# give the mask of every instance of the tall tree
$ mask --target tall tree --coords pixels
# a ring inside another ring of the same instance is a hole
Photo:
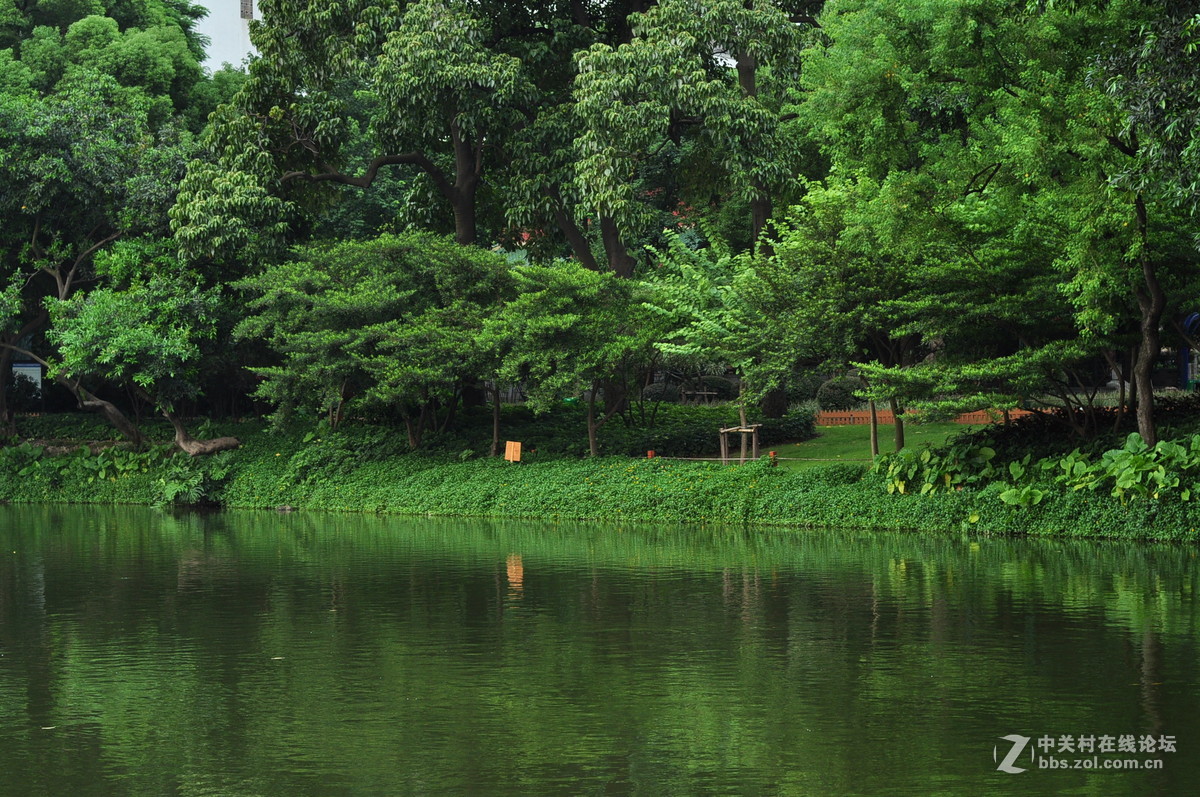
[[[656,149],[691,138],[696,171],[713,176],[703,186],[749,206],[750,241],[759,242],[773,208],[802,167],[804,151],[800,139],[786,132],[786,122],[795,116],[787,106],[787,86],[798,77],[805,28],[814,21],[809,13],[796,13],[774,0],[665,0],[647,12],[631,17],[633,40],[617,47],[599,43],[580,55],[576,94],[583,130],[576,146],[580,158],[578,182],[594,210],[627,230],[637,230],[648,221],[644,204],[635,193],[638,174]]]
[[[211,354],[221,326],[220,317],[226,309],[219,289],[203,289],[192,276],[159,271],[143,275],[131,284],[99,288],[49,305],[52,324],[49,336],[58,351],[50,374],[67,381],[91,379],[118,383],[143,397],[174,426],[176,446],[191,456],[214,453],[239,446],[237,438],[198,440],[191,436],[179,415],[179,402],[197,397],[201,391],[201,377],[206,356]],[[126,433],[136,442],[141,434],[132,429]]]
[[[864,176],[858,180],[829,180],[827,186],[812,185],[781,226],[772,255],[757,257],[751,293],[765,329],[759,355],[781,371],[801,360],[841,371],[855,364],[861,369],[872,367],[907,371],[929,352],[920,333],[904,326],[909,317],[897,303],[912,295],[925,278],[920,257],[907,246],[889,246],[886,241],[885,209],[894,201],[875,182]],[[864,380],[873,404],[878,398],[889,402],[893,411],[896,449],[904,447],[904,423],[901,412],[905,394],[889,376]]]
[[[43,302],[47,296],[62,301],[96,278],[91,266],[94,256],[124,235],[163,229],[166,212],[193,146],[187,111],[200,111],[193,92],[205,79],[199,65],[203,42],[192,32],[192,23],[204,10],[187,4],[152,0],[106,3],[98,1],[86,3],[28,3],[0,5],[0,36],[9,48],[0,53],[0,206],[8,221],[0,231],[4,254],[0,262],[0,277],[13,300],[0,324],[0,423],[11,430],[12,419],[4,400],[13,348],[43,328],[48,319]]]
[[[261,56],[250,65],[250,78],[234,102],[219,115],[211,143],[214,159],[193,164],[174,215],[175,228],[185,249],[200,256],[243,245],[246,235],[227,233],[251,220],[280,239],[303,211],[340,188],[369,190],[385,170],[398,170],[414,178],[414,197],[448,212],[421,225],[454,234],[459,243],[473,243],[480,237],[499,239],[506,224],[525,226],[527,232],[558,228],[560,238],[583,263],[593,266],[592,237],[575,206],[579,201],[560,176],[571,171],[568,152],[576,131],[570,112],[571,55],[599,38],[622,35],[625,3],[593,4],[569,2],[422,0],[397,4],[375,0],[352,0],[330,13],[327,3],[263,0],[263,23],[253,26],[252,37]]]
[[[1134,373],[1139,395],[1139,428],[1147,439],[1154,439],[1150,374],[1159,351],[1159,326],[1168,298],[1159,274],[1181,275],[1192,267],[1178,258],[1167,206],[1114,180],[1133,151],[1126,129],[1130,120],[1094,80],[1098,54],[1111,43],[1122,42],[1156,16],[1153,4],[1129,3],[1052,5],[982,0],[961,3],[932,0],[902,7],[873,0],[830,1],[821,19],[823,41],[806,56],[805,84],[809,91],[803,113],[839,171],[861,170],[883,184],[908,187],[895,193],[909,208],[908,221],[942,229],[965,258],[983,251],[980,237],[1011,238],[1006,230],[1040,225],[1051,244],[1033,249],[1041,253],[1039,269],[1073,298],[1076,325],[1094,351],[1112,348],[1132,317],[1141,332]],[[979,213],[977,207],[1008,215],[1004,224],[960,223]]]
[[[265,340],[280,358],[279,364],[252,369],[263,378],[256,395],[276,405],[278,419],[311,412],[326,413],[335,428],[349,408],[381,417],[399,416],[407,428],[409,445],[419,447],[426,431],[445,426],[457,405],[463,382],[480,376],[484,354],[479,337],[485,318],[509,292],[506,261],[498,255],[427,234],[412,233],[399,236],[385,235],[373,240],[311,245],[297,250],[295,259],[270,266],[239,284],[249,295],[250,315],[238,326],[237,335]]]
[[[601,415],[596,398],[615,381],[617,375],[630,372],[651,358],[652,346],[662,332],[654,317],[634,298],[638,285],[611,272],[597,272],[571,261],[542,266],[528,265],[513,269],[518,293],[485,323],[485,333],[499,359],[498,377],[527,385],[534,410],[543,411],[563,397],[587,393],[587,430],[590,455],[599,455],[598,432],[624,405],[609,400]]]
[[[712,241],[708,247],[696,250],[676,237],[671,239],[669,249],[655,254],[661,265],[646,278],[648,293],[645,303],[647,309],[660,316],[666,329],[656,346],[667,355],[701,363],[716,363],[737,373],[740,385],[738,400],[740,422],[744,426],[748,423],[747,404],[757,400],[780,383],[792,364],[792,357],[781,367],[779,359],[765,356],[764,333],[768,334],[761,315],[760,291],[753,258],[747,252],[736,256],[721,241]]]

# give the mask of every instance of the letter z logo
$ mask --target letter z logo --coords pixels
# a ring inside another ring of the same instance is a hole
[[[1015,774],[1027,771],[1023,768],[1013,765],[1032,738],[1012,734],[1000,738],[1011,743],[1011,748],[997,767],[998,770],[1006,773]],[[993,753],[994,762],[999,758],[998,746],[994,746]]]

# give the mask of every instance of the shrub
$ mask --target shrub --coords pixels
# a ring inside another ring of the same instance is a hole
[[[817,391],[816,398],[821,410],[850,410],[862,402],[855,395],[855,391],[863,389],[860,380],[849,377],[838,377],[824,382]]]
[[[1060,471],[1057,481],[1072,491],[1106,491],[1123,502],[1133,498],[1190,501],[1193,497],[1200,498],[1200,434],[1180,442],[1164,440],[1151,447],[1135,432],[1129,434],[1123,446],[1105,451],[1097,461],[1077,450],[1066,457],[1043,461],[1042,468],[1049,471]]]
[[[820,389],[826,380],[824,376],[812,370],[800,370],[791,375],[787,382],[785,389],[789,404],[793,404],[815,400]]]
[[[899,451],[879,456],[874,462],[872,471],[883,474],[888,493],[919,493],[923,495],[938,491],[960,490],[964,487],[981,485],[993,480],[1000,472],[995,466],[996,451],[988,446],[976,446],[971,439],[956,439],[940,447],[903,448]]]
[[[672,403],[677,403],[680,399],[680,387],[676,384],[665,382],[653,383],[642,390],[642,400],[650,402],[657,401]]]

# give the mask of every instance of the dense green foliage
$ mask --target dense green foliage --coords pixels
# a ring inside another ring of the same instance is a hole
[[[488,350],[479,340],[486,312],[510,291],[503,258],[478,249],[462,247],[432,235],[410,234],[335,245],[315,245],[297,252],[297,258],[268,268],[239,284],[250,296],[249,308],[255,312],[240,323],[237,336],[265,340],[281,357],[282,363],[256,369],[263,380],[256,393],[279,407],[277,416],[285,419],[299,411],[328,412],[335,427],[346,411],[403,418],[414,446],[419,444],[426,419],[438,403],[447,404],[462,381],[487,370]]]
[[[208,115],[237,83],[226,75],[214,79],[200,68],[204,42],[193,31],[194,22],[205,10],[187,3],[164,0],[15,3],[0,2],[0,208],[5,218],[0,233],[0,426],[12,428],[5,401],[14,349],[37,345],[49,319],[46,302],[68,300],[98,282],[95,261],[122,238],[163,236],[168,231],[167,214],[188,161],[197,154],[196,136]],[[125,301],[114,294],[109,302]]]
[[[1200,3],[996,0],[735,0],[671,0],[604,3],[436,0],[326,4],[264,0],[247,74],[205,74],[194,6],[170,0],[0,3],[0,204],[12,222],[0,230],[0,422],[14,432],[7,399],[35,402],[27,386],[7,390],[13,356],[39,362],[80,407],[101,411],[137,447],[148,408],[170,419],[180,448],[197,457],[238,444],[191,439],[180,414],[273,416],[280,438],[293,419],[327,418],[321,441],[383,434],[408,449],[469,460],[516,436],[541,455],[709,454],[715,426],[768,419],[763,442],[807,435],[807,414],[784,416],[789,400],[814,398],[831,409],[863,400],[892,409],[896,453],[876,464],[875,483],[902,496],[998,492],[996,505],[1030,513],[1077,494],[1101,503],[1188,502],[1197,486],[1190,440],[1152,389],[1164,345],[1189,346],[1199,326],[1195,164]],[[1040,408],[1043,439],[1000,443],[977,434],[934,452],[904,449],[904,408],[943,418],[968,409]],[[207,463],[174,463],[162,483],[171,497],[213,498],[250,453]],[[348,444],[329,454],[351,472],[405,453]],[[703,416],[657,403],[675,397],[737,401]],[[520,394],[529,410],[501,413],[504,392]]]
[[[355,425],[333,432],[326,426],[307,432],[282,433],[254,424],[231,424],[210,431],[237,434],[245,443],[240,450],[197,460],[159,448],[143,453],[111,450],[50,456],[29,444],[0,450],[0,500],[155,504],[212,502],[231,507],[274,509],[280,507],[383,513],[640,520],[657,522],[794,526],[1192,540],[1200,539],[1200,501],[1164,500],[1098,501],[1088,490],[1054,490],[1033,505],[1002,501],[1007,486],[1000,481],[981,487],[957,479],[961,490],[931,491],[926,495],[890,495],[883,481],[857,465],[834,465],[796,472],[770,467],[766,459],[739,467],[671,460],[608,456],[583,460],[563,456],[556,448],[577,440],[582,414],[576,410],[573,430],[544,429],[540,448],[521,465],[456,453],[409,453],[405,440],[386,427]],[[645,444],[645,438],[614,436],[607,441],[616,453],[621,445]],[[520,413],[511,420],[514,431],[523,431]],[[789,436],[795,428],[776,431]]]

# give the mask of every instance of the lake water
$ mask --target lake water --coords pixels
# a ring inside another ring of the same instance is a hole
[[[1200,676],[1196,548],[1163,545],[769,530],[659,528],[261,513],[174,516],[154,510],[0,506],[0,795],[417,795],[754,794],[773,795],[1194,794],[1200,774]]]

